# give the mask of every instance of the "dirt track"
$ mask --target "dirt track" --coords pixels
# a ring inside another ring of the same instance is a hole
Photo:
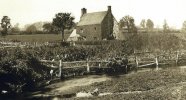
[[[60,82],[52,84],[46,87],[47,89],[48,87],[49,91],[43,92],[44,91],[40,92],[36,92],[34,96],[38,97],[39,96],[45,96],[60,95],[64,95],[62,94],[69,92],[70,90],[70,92],[77,88],[77,87],[89,85],[97,82],[101,82],[112,79],[106,76],[102,76],[92,75],[94,76],[90,76],[82,78],[77,78],[73,79]]]

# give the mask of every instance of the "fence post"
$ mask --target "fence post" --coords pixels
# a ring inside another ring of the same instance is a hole
[[[128,67],[129,66],[125,65],[125,72],[127,75],[128,71]]]
[[[99,63],[99,70],[101,67],[101,63]]]
[[[61,77],[62,71],[62,60],[60,60],[59,63],[59,77]]]
[[[138,68],[139,65],[137,56],[135,57],[136,67]]]
[[[177,51],[176,56],[176,66],[177,66],[179,58],[179,51]]]
[[[90,71],[90,67],[88,62],[88,58],[87,61],[87,70],[88,74]]]
[[[156,66],[156,70],[158,70],[158,64],[159,66],[158,61],[158,57],[156,56],[155,60]]]

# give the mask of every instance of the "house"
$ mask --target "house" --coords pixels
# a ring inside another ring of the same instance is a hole
[[[80,37],[80,35],[76,33],[76,29],[74,29],[68,38],[67,41],[78,41]]]
[[[112,13],[111,6],[108,6],[108,10],[106,11],[95,12],[91,13],[87,13],[87,9],[86,8],[82,8],[81,11],[81,15],[80,20],[77,25],[76,28],[76,32],[81,36],[83,40],[107,40],[116,38],[117,40],[119,31],[118,23],[114,17]]]

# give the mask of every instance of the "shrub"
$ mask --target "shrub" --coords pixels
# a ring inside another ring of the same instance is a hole
[[[26,91],[34,89],[34,87],[38,86],[38,83],[42,81],[40,80],[44,80],[48,78],[49,78],[48,71],[49,73],[49,69],[45,66],[40,63],[37,58],[36,58],[31,54],[23,51],[19,48],[15,48],[17,49],[9,50],[8,49],[8,53],[3,53],[3,57],[1,54],[0,69],[0,91],[5,90],[6,90],[10,93],[19,93],[23,91]],[[3,51],[2,49],[1,51]]]

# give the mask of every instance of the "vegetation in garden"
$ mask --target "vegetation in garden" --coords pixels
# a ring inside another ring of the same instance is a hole
[[[8,91],[8,94],[14,94],[21,93],[24,91],[32,90],[40,85],[39,84],[39,83],[50,78],[48,72],[50,69],[40,63],[38,59],[30,52],[25,51],[20,48],[15,48],[17,49],[4,49],[0,50],[1,54],[0,55],[0,91]]]
[[[54,43],[53,45],[47,46],[30,47],[20,48],[19,47],[15,48],[8,48],[0,49],[1,54],[0,55],[1,77],[1,90],[7,89],[13,93],[20,93],[23,91],[27,91],[33,89],[39,85],[43,81],[49,79],[49,69],[38,60],[42,60],[40,59],[50,60],[54,59],[57,60],[61,59],[63,61],[79,61],[88,59],[91,60],[99,59],[104,60],[115,57],[120,56],[129,56],[134,53],[134,50],[145,51],[150,51],[154,53],[157,53],[173,51],[185,49],[185,40],[173,34],[166,34],[162,33],[150,34],[145,33],[143,34],[139,34],[132,37],[128,40],[124,41],[119,41],[114,40],[110,41],[96,41],[76,42],[76,46],[63,46],[58,42]],[[155,85],[148,86],[142,86],[130,85],[132,86],[124,89],[125,90],[117,89],[113,89],[114,92],[123,91],[130,91],[134,89],[139,90],[154,89],[151,87]],[[108,83],[113,83],[111,82],[106,83],[102,86],[107,86],[113,87]],[[123,83],[128,85],[134,82],[132,79],[130,83]],[[103,91],[107,91],[104,88]],[[128,80],[132,78],[131,76]],[[117,84],[116,82],[112,84]],[[159,84],[162,85],[163,83]],[[136,78],[138,77],[133,77]],[[146,81],[148,80],[143,80]]]

